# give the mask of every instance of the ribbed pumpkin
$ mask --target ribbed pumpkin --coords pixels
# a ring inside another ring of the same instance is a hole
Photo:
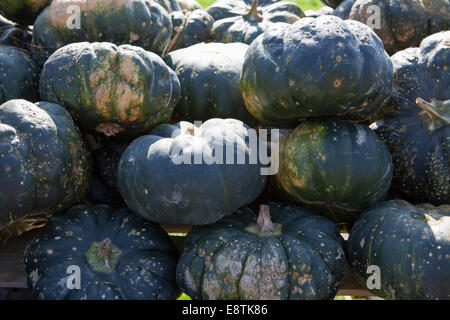
[[[343,248],[343,241],[335,224],[311,211],[295,206],[287,206],[271,202],[268,206],[263,205],[258,216],[247,207],[212,225],[197,227],[190,230],[185,241],[185,248],[177,267],[177,281],[182,290],[194,299],[258,300],[262,299],[279,300],[295,300],[332,299],[338,290],[339,281],[343,278],[345,267],[345,256]]]
[[[40,70],[39,66],[34,62],[28,52],[19,48],[8,46],[0,45],[0,104],[12,99],[18,99],[23,98],[31,101],[35,101],[39,99],[38,89],[38,85]]]
[[[89,41],[90,42],[110,42],[118,45],[125,44],[131,44],[161,55],[169,44],[172,32],[172,23],[168,12],[159,3],[148,0],[101,0],[80,2],[76,0],[54,0],[39,16],[34,24],[33,31],[33,44],[31,48],[36,61],[43,65],[50,55],[59,48],[70,43]],[[80,8],[79,14],[69,9],[75,5]],[[74,14],[78,14],[79,18],[79,26],[77,26]]]
[[[344,1],[340,3],[338,7],[337,6],[332,14],[344,20],[348,18],[350,14],[352,7],[356,0],[344,0]]]
[[[383,106],[390,96],[393,75],[392,64],[379,38],[370,28],[357,21],[344,21],[337,17],[327,15],[316,18],[304,18],[293,24],[276,24],[250,45],[245,58],[241,79],[241,88],[247,108],[252,115],[265,124],[282,127],[292,126],[296,124],[299,118],[305,118],[327,116],[337,116],[344,119],[361,121],[367,119]]]
[[[349,15],[342,18],[356,20],[365,23],[373,23],[376,12],[371,9],[375,6],[378,8],[381,15],[380,20],[380,25],[373,28],[382,40],[386,50],[391,55],[400,50],[410,47],[418,46],[422,40],[427,36],[443,30],[448,30],[450,27],[450,0],[355,0],[350,10],[345,10]],[[348,8],[349,2],[341,4]]]
[[[435,207],[429,204],[414,206],[402,200],[393,200],[381,203],[361,215],[351,230],[347,245],[348,259],[355,278],[362,286],[367,287],[367,283],[373,282],[368,277],[372,274],[366,272],[369,266],[379,266],[380,289],[368,289],[374,294],[387,299],[434,299],[450,300],[450,287],[448,282],[450,278],[450,205]]]
[[[261,175],[261,166],[258,159],[249,158],[251,154],[256,155],[257,151],[249,140],[249,129],[243,122],[233,119],[210,119],[198,127],[188,122],[182,122],[172,125],[161,125],[152,130],[151,135],[141,137],[132,142],[124,152],[119,163],[118,176],[119,189],[125,201],[131,210],[152,221],[168,224],[188,224],[199,225],[213,223],[225,216],[250,203],[262,192],[266,181],[266,176]]]
[[[61,104],[67,108],[84,131],[102,133],[106,136],[122,135],[135,137],[146,132],[158,124],[166,122],[170,119],[180,94],[179,80],[175,74],[164,62],[160,57],[155,54],[134,46],[126,45],[119,46],[109,43],[88,43],[84,42],[67,45],[54,53],[46,63],[42,71],[40,82],[40,93],[42,99]]]
[[[213,25],[212,32],[213,41],[226,43],[239,42],[250,44],[258,35],[262,33],[273,24],[279,22],[292,23],[305,16],[300,7],[294,2],[277,1],[245,0],[219,0],[207,8],[208,13],[213,17],[215,21]]]
[[[157,225],[137,216],[127,209],[116,211],[107,206],[90,207],[85,205],[80,205],[72,208],[63,216],[56,217],[31,241],[26,250],[24,259],[28,284],[35,298],[47,300],[111,300],[128,299],[163,300],[176,299],[179,293],[175,280],[175,270],[178,257],[177,251],[168,235]],[[76,276],[79,276],[79,288],[71,288],[71,285],[77,285]],[[78,267],[79,274],[75,273]]]
[[[211,31],[213,23],[213,18],[204,10],[199,9],[192,11],[185,10],[181,11],[175,11],[170,14],[173,27],[172,39],[166,51],[167,52],[188,47],[201,42],[209,42],[211,35]]]
[[[390,103],[380,111],[378,118],[371,126],[385,143],[392,154],[394,165],[393,189],[407,196],[416,203],[427,202],[436,205],[450,203],[450,75],[448,71],[450,64],[450,30],[432,35],[423,40],[420,47],[407,49],[392,56],[394,68],[394,85],[393,96]]]
[[[31,43],[32,33],[28,28],[21,28],[15,25],[0,15],[0,45],[4,45],[17,47],[25,49],[28,49],[29,44]]]
[[[304,121],[293,131],[285,136],[280,140],[279,163],[279,170],[273,181],[283,193],[292,200],[319,210],[322,214],[336,222],[353,222],[361,211],[383,199],[389,189],[392,177],[393,166],[391,157],[386,147],[376,134],[365,125],[345,122],[338,119],[329,119],[320,121]]]
[[[251,126],[257,122],[248,112],[241,94],[239,80],[241,75],[244,58],[248,45],[241,43],[224,44],[220,43],[200,43],[187,48],[174,51],[164,57],[165,62],[174,70],[180,81],[181,87],[181,98],[175,108],[174,117],[175,121],[205,121],[212,118],[232,118],[240,120]]]
[[[52,0],[2,0],[0,3],[0,14],[4,16],[8,19],[18,23],[24,26],[32,25],[39,14],[46,6],[50,5]]]
[[[61,106],[46,102],[41,102],[36,104],[23,100],[10,100],[0,106],[0,241],[22,233],[40,225],[52,214],[59,214],[76,203],[82,201],[88,190],[90,174],[90,154],[68,112]]]

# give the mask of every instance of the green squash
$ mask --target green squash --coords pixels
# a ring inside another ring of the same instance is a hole
[[[256,120],[247,111],[240,89],[239,81],[241,74],[244,58],[248,45],[241,43],[224,44],[220,43],[200,43],[187,48],[174,51],[164,57],[165,62],[174,70],[180,81],[181,87],[181,98],[175,108],[173,117],[177,121],[205,121],[212,118],[232,118],[240,120],[249,125],[256,124]]]
[[[119,163],[118,174],[119,189],[125,201],[131,210],[152,221],[165,224],[185,224],[200,225],[214,223],[223,217],[252,202],[264,189],[266,176],[261,175],[261,166],[258,159],[249,158],[251,154],[256,155],[257,153],[249,139],[249,129],[243,122],[233,119],[211,119],[199,126],[186,122],[182,122],[172,125],[167,124],[158,126],[149,135],[138,138],[123,153]]]
[[[368,284],[373,284],[372,279],[367,279],[372,274],[367,272],[368,266],[379,266],[380,288],[370,287],[369,291],[376,295],[387,299],[428,300],[442,299],[447,301],[450,297],[450,288],[449,284],[450,274],[450,205],[435,207],[429,204],[414,206],[405,201],[399,200],[394,200],[383,202],[363,213],[352,228],[347,244],[347,257],[355,278],[360,285],[367,288]]]
[[[294,126],[302,118],[329,116],[337,116],[343,119],[362,121],[367,119],[382,107],[390,97],[393,74],[392,64],[379,38],[370,28],[357,21],[344,21],[337,17],[327,15],[316,18],[304,18],[293,24],[276,24],[251,44],[245,58],[241,79],[241,88],[247,108],[252,115],[265,124],[282,127]]]
[[[70,209],[65,215],[53,218],[47,225],[30,243],[26,249],[24,259],[28,285],[35,298],[45,300],[117,300],[121,299],[144,300],[172,300],[177,298],[179,291],[175,281],[175,275],[178,253],[167,233],[158,226],[137,216],[127,209],[116,211],[107,206],[90,207],[86,205],[79,205]],[[75,287],[77,274],[80,280],[79,288]],[[78,267],[79,275],[75,272]]]
[[[159,56],[135,46],[125,45],[119,46],[109,43],[89,43],[85,42],[68,45],[58,50],[48,59],[42,71],[40,82],[40,93],[42,99],[61,104],[69,110],[81,129],[87,132],[97,132],[109,136],[119,135],[136,137],[146,132],[158,124],[169,121],[180,94],[180,86],[178,78]]]
[[[78,130],[68,112],[61,106],[46,102],[40,102],[36,104],[23,100],[10,100],[0,106],[0,241],[40,226],[51,215],[61,213],[71,206],[82,201],[87,192],[90,178],[90,154]]]
[[[173,27],[173,32],[171,41],[166,51],[167,52],[173,51],[179,49],[188,47],[201,42],[209,42],[211,35],[211,31],[213,23],[213,18],[204,10],[199,9],[192,11],[175,11],[170,14]]]
[[[392,56],[394,68],[394,87],[392,99],[388,105],[380,111],[374,122],[371,126],[384,142],[392,154],[394,166],[394,176],[392,184],[392,188],[406,196],[416,203],[425,202],[437,205],[450,203],[450,75],[448,71],[450,64],[450,30],[432,35],[423,40],[419,48],[410,48],[399,52]]]
[[[0,15],[0,45],[12,46],[27,49],[31,43],[32,33],[28,28],[21,28],[17,26]]]
[[[32,101],[37,101],[39,98],[38,89],[38,85],[40,70],[39,66],[35,63],[27,51],[15,47],[0,45],[0,104],[13,99],[26,99]]]
[[[185,248],[177,266],[176,279],[181,289],[194,299],[219,300],[290,300],[333,299],[344,274],[346,261],[339,229],[330,221],[310,211],[297,206],[287,206],[271,202],[269,205],[262,205],[258,216],[247,207],[212,225],[197,227],[190,230],[185,241]]]
[[[344,0],[321,0],[323,3],[330,7],[335,8],[339,6]]]
[[[50,5],[52,0],[0,0],[0,14],[8,19],[18,23],[24,26],[32,25],[39,14],[45,7]]]
[[[126,44],[137,46],[160,55],[168,46],[172,32],[172,23],[168,12],[157,2],[148,0],[106,0],[86,1],[81,4],[75,0],[54,0],[51,5],[40,14],[33,27],[32,53],[36,61],[43,65],[53,52],[67,44],[78,42],[110,42],[117,45]],[[69,9],[75,4],[80,7],[80,14]],[[79,16],[79,25],[78,27],[74,18]]]
[[[448,30],[450,27],[450,4],[449,0],[355,0],[350,10],[345,10],[349,14],[343,18],[359,21],[365,23],[373,23],[376,12],[371,12],[372,6],[377,6],[381,15],[379,20],[380,22],[379,26],[374,26],[374,30],[381,39],[387,52],[391,55],[406,48],[418,46],[422,40],[427,36],[443,30]],[[348,6],[348,3],[343,5]]]
[[[391,157],[386,147],[376,134],[365,125],[346,122],[338,119],[312,120],[303,122],[293,131],[285,136],[280,140],[279,163],[279,170],[277,175],[273,176],[275,185],[292,201],[317,209],[321,214],[338,223],[353,222],[361,211],[383,199],[387,193],[391,183],[393,167]]]
[[[292,23],[305,16],[300,7],[295,2],[275,1],[239,0],[219,0],[207,8],[207,12],[215,19],[212,30],[212,35],[213,41],[226,43],[239,42],[249,44],[259,35],[275,23],[279,22]]]

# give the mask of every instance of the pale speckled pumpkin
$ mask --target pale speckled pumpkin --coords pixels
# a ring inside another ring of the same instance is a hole
[[[178,257],[178,253],[167,233],[154,223],[144,220],[127,209],[116,211],[107,206],[90,207],[85,205],[80,205],[72,208],[63,216],[54,217],[47,225],[30,243],[25,252],[24,260],[28,284],[35,298],[49,300],[55,299],[60,300],[113,300],[126,299],[163,300],[176,299],[180,292],[175,281],[175,270]],[[80,271],[80,289],[69,289],[67,283],[74,283],[68,280],[69,275],[67,271],[70,266],[78,266]]]
[[[343,248],[343,241],[335,224],[311,211],[295,206],[287,206],[271,202],[268,206],[262,204],[259,217],[246,207],[210,226],[196,227],[190,230],[185,241],[185,248],[177,267],[177,281],[183,291],[194,299],[204,299],[251,300],[255,299],[290,300],[332,299],[337,292],[339,282],[343,277],[345,269],[345,256]]]
[[[48,217],[53,214],[59,214],[73,205],[82,201],[87,192],[90,179],[90,154],[78,130],[69,114],[62,106],[46,102],[41,102],[36,104],[23,100],[10,100],[0,106],[0,241],[22,233],[40,225]]]
[[[441,299],[446,300],[450,299],[450,205],[443,205],[436,207],[429,204],[423,204],[414,206],[402,200],[393,200],[387,202],[383,202],[363,213],[352,228],[347,244],[347,250],[349,263],[352,268],[355,278],[362,286],[366,287],[368,278],[373,273],[367,273],[367,268],[372,265],[378,266],[380,270],[380,289],[368,289],[373,293],[381,297],[389,299]]]
[[[107,136],[121,135],[135,137],[146,132],[158,124],[169,121],[180,95],[180,86],[178,78],[159,56],[135,46],[125,45],[119,46],[109,43],[89,43],[85,42],[67,45],[54,53],[45,64],[40,78],[40,93],[42,99],[60,104],[66,107],[83,130],[102,133]]]

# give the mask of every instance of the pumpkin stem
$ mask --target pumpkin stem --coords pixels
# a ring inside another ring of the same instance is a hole
[[[105,266],[108,268],[110,268],[109,263],[109,257],[112,252],[111,239],[109,238],[107,238],[101,242],[98,248],[98,256],[105,262]]]
[[[262,10],[258,10],[258,0],[252,0],[252,3],[250,9],[247,13],[242,16],[252,22],[262,21],[263,19],[262,15],[260,14]]]
[[[274,231],[274,226],[271,220],[270,215],[270,210],[268,205],[261,205],[259,215],[257,220],[257,224],[260,230],[260,232],[264,233],[266,232],[270,233],[270,232]]]
[[[442,101],[434,100],[434,99],[430,102],[424,100],[420,98],[416,98],[416,102],[425,112],[428,116],[428,119],[424,119],[424,122],[430,132],[432,132],[437,129],[443,126],[449,125],[450,121],[450,100]]]
[[[195,131],[194,127],[190,127],[186,129],[186,133],[191,135],[193,136],[195,135]]]

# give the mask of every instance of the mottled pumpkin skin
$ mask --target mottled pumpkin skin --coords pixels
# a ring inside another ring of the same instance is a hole
[[[407,196],[416,203],[427,202],[436,205],[450,203],[450,125],[443,126],[432,132],[428,130],[426,123],[428,116],[415,102],[418,97],[428,101],[437,100],[444,101],[450,99],[450,75],[448,71],[450,64],[450,31],[435,34],[424,39],[420,47],[403,50],[392,56],[394,68],[394,87],[392,99],[386,107],[382,109],[372,127],[386,145],[392,154],[394,165],[394,176],[392,185],[395,190]]]
[[[330,119],[321,121],[304,121],[295,130],[283,137],[280,142],[279,172],[274,176],[274,182],[288,197],[296,202],[318,209],[324,215],[337,223],[354,221],[359,213],[364,209],[380,201],[387,193],[391,183],[393,167],[391,157],[386,147],[373,131],[363,124],[348,123],[337,119]]]
[[[333,8],[326,6],[324,6],[317,10],[306,10],[305,13],[306,16],[315,18],[324,15],[329,15],[333,14],[334,11]]]
[[[353,5],[356,0],[344,0],[344,1],[340,3],[338,7],[337,6],[332,14],[344,20],[348,19],[349,16]]]
[[[47,216],[60,213],[76,203],[82,201],[87,192],[90,178],[90,154],[68,112],[61,106],[46,102],[41,102],[36,104],[23,100],[10,100],[0,106],[0,229],[25,217],[36,215]]]
[[[345,256],[343,248],[343,240],[336,225],[311,211],[297,206],[287,206],[272,202],[269,206],[272,222],[282,229],[272,234],[257,234],[249,232],[249,226],[255,225],[257,216],[247,207],[212,225],[197,227],[190,230],[185,241],[185,249],[178,263],[176,275],[179,286],[193,299],[258,300],[262,299],[279,300],[296,300],[333,299],[338,289],[338,283],[343,277],[345,269]]]
[[[260,19],[252,15],[248,17],[244,16],[250,11],[252,0],[219,0],[207,8],[208,13],[213,17],[215,21],[213,25],[212,33],[213,41],[226,43],[239,42],[249,44],[260,34],[277,22],[293,23],[305,15],[302,10],[296,3],[292,2],[276,1],[258,2],[258,7]]]
[[[448,282],[450,278],[450,205],[435,207],[429,204],[414,206],[403,200],[393,200],[386,202],[382,202],[361,215],[351,230],[347,245],[347,257],[355,278],[360,285],[366,288],[368,276],[367,267],[373,265],[379,266],[380,271],[381,289],[368,289],[376,295],[388,299],[416,299],[421,300],[450,299],[450,288]]]
[[[201,42],[209,42],[211,35],[211,31],[214,20],[205,10],[198,9],[193,11],[178,11],[170,13],[173,26],[173,30],[172,39],[167,51],[173,51],[179,49],[188,47]]]
[[[0,3],[0,14],[13,21],[20,24],[25,26],[32,25],[39,14],[47,6],[51,4],[51,0],[2,0]]]
[[[39,66],[34,62],[28,52],[19,48],[8,46],[0,45],[0,104],[13,99],[26,99],[30,101],[37,101],[39,98],[38,89],[38,85],[40,70]]]
[[[172,32],[172,23],[168,12],[160,5],[154,1],[146,0],[92,0],[81,3],[77,0],[54,0],[51,5],[42,12],[37,19],[33,27],[32,53],[36,61],[43,65],[53,52],[67,44],[86,41],[91,42],[110,42],[118,45],[125,44],[130,44],[161,55],[168,46]],[[72,17],[74,13],[68,8],[74,5],[80,6],[80,29],[67,27],[67,21],[73,23]]]
[[[182,9],[179,4],[177,0],[153,0],[159,4],[169,13],[177,11],[181,11]],[[146,2],[150,2],[152,0],[146,0]]]
[[[119,46],[109,43],[85,43],[69,44],[54,53],[45,64],[40,78],[40,93],[42,99],[61,104],[69,110],[82,129],[89,132],[98,132],[108,136],[123,135],[135,137],[146,132],[158,124],[169,121],[180,95],[180,86],[178,78],[159,56],[135,46],[125,45]]]
[[[383,106],[390,97],[393,73],[392,64],[379,38],[370,28],[357,21],[344,21],[337,17],[327,15],[316,18],[304,18],[293,24],[276,24],[250,45],[245,58],[241,79],[241,88],[247,108],[252,115],[265,124],[282,127],[294,126],[300,118],[331,116],[337,116],[344,119],[361,121],[367,119]]]
[[[118,176],[119,190],[130,209],[152,221],[167,224],[188,224],[199,225],[213,223],[225,216],[250,203],[261,193],[265,186],[266,176],[261,175],[259,161],[252,165],[249,159],[250,153],[256,152],[251,145],[247,145],[249,129],[243,122],[233,119],[212,119],[197,127],[188,122],[182,122],[172,125],[167,124],[158,126],[149,135],[138,138],[125,150],[119,163]],[[238,155],[243,155],[246,160],[244,164],[238,164]],[[234,161],[227,161],[227,157]]]
[[[46,300],[117,300],[121,299],[168,300],[176,299],[180,292],[175,281],[175,271],[178,254],[169,236],[159,226],[136,215],[126,208],[116,211],[107,206],[90,207],[86,205],[72,207],[64,216],[54,217],[26,248],[24,259],[28,284],[35,298]],[[67,285],[67,268],[72,265],[80,267],[81,289],[69,289]],[[97,256],[98,252],[96,246],[107,238],[111,239],[113,252],[108,259],[108,266]]]
[[[28,47],[31,42],[32,34],[31,30],[24,28],[20,28],[1,16],[0,17],[0,45],[4,45],[17,47],[25,49],[28,49]]]
[[[256,121],[247,110],[241,93],[239,80],[241,75],[244,58],[248,45],[241,43],[224,44],[220,43],[201,43],[187,48],[174,51],[164,57],[165,62],[174,70],[180,81],[181,87],[181,98],[175,108],[173,119],[177,121],[205,121],[212,118],[232,118],[240,120],[249,125],[254,125]]]
[[[321,0],[323,3],[330,7],[335,8],[339,6],[344,0]]]
[[[368,9],[372,6],[376,6],[380,8],[381,18],[380,29],[373,29],[382,40],[386,50],[391,55],[406,48],[418,46],[421,40],[427,36],[440,31],[445,30],[450,28],[450,0],[397,0],[393,1],[389,0],[355,0],[348,15],[344,19],[351,19],[360,21],[364,23],[371,22],[375,13]]]

